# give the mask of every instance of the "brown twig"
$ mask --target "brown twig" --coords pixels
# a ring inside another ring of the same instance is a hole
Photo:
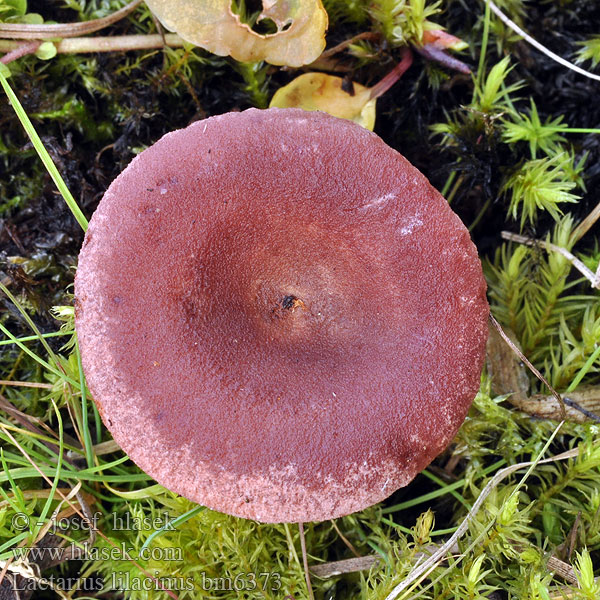
[[[565,417],[567,421],[580,423],[591,421],[600,422],[600,416],[596,413],[600,412],[600,390],[596,387],[576,391],[562,398],[562,404],[558,403],[554,396],[537,395],[526,397],[511,395],[508,400],[518,409],[538,418],[561,420],[561,408],[564,404]]]
[[[520,410],[538,418],[561,420],[561,403],[557,402],[556,397],[540,394],[530,396],[530,383],[526,368],[517,354],[513,352],[512,347],[507,345],[497,330],[490,323],[486,354],[488,372],[492,379],[492,392],[497,395],[508,395],[508,401],[514,406]],[[584,422],[588,420],[600,421],[598,414],[600,410],[600,386],[579,389],[563,399],[567,420],[574,422]],[[505,329],[505,333],[520,351],[520,346],[513,333]]]
[[[305,578],[307,586],[307,591],[309,600],[314,600],[314,596],[309,571],[305,537],[303,523],[299,522],[298,524],[299,528],[300,539],[302,555]]]
[[[335,46],[325,51],[321,54],[317,60],[327,59],[341,51],[345,49],[350,45],[358,41],[363,40],[377,40],[381,37],[379,33],[375,32],[363,32],[343,41]]]
[[[577,578],[575,571],[571,565],[567,563],[553,555],[549,557],[547,564],[547,568],[552,571],[563,579],[571,584],[575,585],[579,584]]]
[[[0,410],[5,412],[24,428],[31,432],[44,438],[49,437],[37,427],[34,423],[35,422],[43,423],[35,417],[26,414],[19,410],[14,406],[7,399],[0,395]],[[58,453],[59,448],[57,444],[42,440],[43,444],[54,453]]]
[[[108,36],[80,37],[68,38],[55,43],[57,53],[62,54],[126,51],[135,50],[158,49],[163,48],[165,40],[168,47],[182,47],[185,43],[178,35],[174,34],[165,34],[164,39],[160,34],[138,35]],[[20,46],[18,42],[0,39],[0,52],[9,52]]]
[[[66,38],[71,38],[95,32],[115,23],[127,16],[143,1],[141,0],[134,0],[114,13],[105,17],[88,21],[73,23],[39,24],[0,23],[0,37],[15,39],[45,39],[57,37]]]
[[[556,547],[555,554],[559,555],[562,558],[566,558],[566,560],[570,561],[577,542],[578,532],[581,525],[581,521],[582,511],[578,511],[574,522],[568,536],[562,544]]]
[[[600,201],[585,218],[578,225],[573,231],[571,235],[571,239],[574,243],[581,239],[598,220],[600,217]]]
[[[53,384],[49,384],[37,382],[16,381],[6,380],[0,380],[0,386],[5,386],[26,387],[46,389],[53,389]]]
[[[334,561],[312,566],[310,568],[311,573],[316,576],[322,578],[327,578],[343,574],[361,571],[370,569],[381,561],[381,557],[373,555],[369,555],[337,561]],[[414,555],[415,563],[430,556],[439,549],[439,545],[432,544],[427,546],[421,551]],[[447,554],[455,554],[459,552],[458,544],[455,544],[447,550]]]
[[[316,576],[324,579],[338,575],[366,570],[369,570],[372,566],[376,564],[382,559],[377,556],[370,555],[360,557],[334,561],[312,566],[310,568],[311,573]]]
[[[21,490],[18,492],[25,500],[34,499],[45,499],[49,497],[51,490],[47,488],[43,489]],[[7,499],[1,500],[0,503],[0,509],[10,506],[10,498],[15,498],[15,493],[11,492],[7,492]],[[89,493],[85,492],[82,492],[86,501],[89,505],[95,503],[96,498]],[[69,494],[72,490],[71,488],[61,487],[60,488],[63,494]]]

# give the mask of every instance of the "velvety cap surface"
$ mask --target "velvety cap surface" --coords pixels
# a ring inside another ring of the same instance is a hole
[[[325,520],[347,514],[382,500],[421,471],[452,440],[477,392],[487,336],[485,286],[478,254],[464,226],[424,176],[374,134],[353,123],[319,113],[290,109],[251,110],[209,118],[167,135],[137,157],[110,186],[91,221],[80,256],[76,280],[76,325],[87,381],[107,427],[132,460],[164,486],[213,509],[266,522]]]

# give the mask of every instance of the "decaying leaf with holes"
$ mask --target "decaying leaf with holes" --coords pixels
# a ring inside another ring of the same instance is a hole
[[[147,0],[147,5],[169,31],[175,31],[185,40],[218,55],[231,57],[240,62],[254,62],[263,60],[272,64],[296,67],[313,62],[321,53],[325,45],[325,33],[328,23],[328,16],[320,0],[263,0],[263,10],[256,22],[269,19],[277,26],[277,33],[262,35],[255,32],[236,15],[232,12],[230,0]]]

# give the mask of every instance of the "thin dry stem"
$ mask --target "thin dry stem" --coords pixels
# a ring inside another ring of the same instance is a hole
[[[70,38],[95,32],[115,23],[127,16],[143,1],[141,0],[134,0],[114,13],[105,17],[82,22],[72,23],[40,24],[0,23],[0,37],[15,39],[45,39],[58,37],[65,38]]]
[[[26,387],[48,389],[53,389],[53,384],[48,384],[36,382],[14,381],[4,380],[0,380],[0,386],[7,386]]]
[[[376,40],[381,37],[379,33],[375,32],[363,32],[345,40],[333,47],[325,51],[321,54],[317,60],[326,59],[332,56],[345,49],[352,44],[358,41],[363,40]]]
[[[564,405],[565,416],[567,421],[582,423],[591,420],[600,423],[600,389],[594,387],[577,391],[563,397],[561,405],[557,402],[554,396],[536,395],[528,398],[521,395],[513,394],[508,399],[516,408],[539,418],[561,420],[561,409]]]
[[[550,391],[561,407],[561,416],[562,420],[566,420],[566,412],[564,402],[562,398],[558,393],[541,373],[528,359],[518,347],[504,331],[496,319],[490,314],[489,319],[492,324],[504,340],[534,374]]]
[[[600,217],[600,201],[586,217],[587,218],[583,219],[573,231],[571,235],[571,238],[574,243],[581,239],[597,221]]]
[[[54,433],[44,422],[37,418],[26,414],[19,410],[9,401],[0,394],[0,410],[4,411],[25,429],[32,433],[42,436],[46,435],[33,423],[37,423],[45,428],[48,432],[50,436],[56,437]],[[42,439],[42,443],[53,452],[58,452],[59,446]]]
[[[547,564],[547,568],[558,575],[563,579],[574,585],[578,585],[578,582],[575,571],[571,565],[567,563],[552,555],[548,560]]]
[[[510,403],[518,409],[538,418],[561,420],[564,408],[567,420],[582,423],[588,420],[600,421],[598,414],[600,410],[600,386],[593,386],[579,389],[563,397],[562,402],[558,402],[555,396],[539,394],[530,396],[530,381],[525,366],[521,361],[518,353],[513,351],[513,344],[521,350],[513,332],[504,329],[505,334],[513,341],[510,346],[505,343],[504,339],[496,329],[490,324],[486,353],[487,359],[487,369],[492,379],[492,390],[495,395],[507,395]]]
[[[565,257],[578,271],[588,279],[594,288],[600,289],[600,279],[597,273],[595,274],[582,262],[570,252],[564,248],[545,241],[536,239],[506,231],[501,231],[502,238],[510,241],[514,241],[529,246],[539,246],[549,251],[553,251],[558,253]]]
[[[307,591],[309,600],[314,600],[314,596],[309,571],[305,537],[303,523],[299,522],[298,524],[299,528],[300,539],[302,556],[306,582],[307,586]]]
[[[530,44],[543,53],[555,61],[563,66],[589,78],[600,81],[600,76],[585,70],[559,56],[541,44],[505,15],[496,5],[492,0],[486,0],[490,8],[502,22],[523,38]]]
[[[31,490],[20,490],[19,494],[25,499],[45,499],[49,497],[51,490],[49,489],[35,489]],[[15,493],[7,492],[6,494],[7,500],[0,500],[0,509],[10,506],[10,501],[7,499],[15,498]],[[88,504],[93,503],[96,501],[95,497],[86,492],[82,492],[85,499]],[[61,491],[66,494],[70,493],[72,488],[60,487]]]
[[[313,575],[322,578],[327,578],[343,574],[361,571],[370,569],[381,560],[381,557],[372,555],[340,560],[311,566],[310,570]]]
[[[467,532],[469,525],[491,492],[502,480],[518,470],[540,464],[545,464],[574,458],[579,455],[579,447],[550,458],[519,463],[505,468],[497,472],[484,488],[477,499],[472,508],[458,527],[454,534],[428,558],[416,568],[399,584],[395,587],[385,600],[396,600],[400,594],[414,582],[419,581],[430,573],[447,555],[463,535]]]
[[[183,47],[184,41],[176,34],[165,34],[164,38],[159,34],[150,34],[148,35],[138,35],[83,37],[77,37],[65,39],[55,44],[57,53],[62,54],[108,52],[117,52],[134,50],[157,49],[163,48],[165,44],[170,47]],[[9,52],[19,47],[20,43],[10,40],[0,40],[0,52]]]
[[[344,536],[334,520],[331,521],[331,522],[334,528],[338,535],[344,543],[351,551],[357,558],[362,558],[350,541]]]

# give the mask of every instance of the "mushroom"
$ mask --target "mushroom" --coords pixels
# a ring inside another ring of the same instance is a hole
[[[109,187],[92,219],[81,251],[75,284],[76,326],[87,382],[104,421],[118,443],[141,468],[166,487],[212,509],[265,522],[294,522],[336,518],[372,505],[408,483],[452,441],[478,389],[486,341],[488,308],[480,261],[466,228],[424,176],[378,137],[351,121],[297,109],[250,110],[213,117],[168,134],[134,159]]]

